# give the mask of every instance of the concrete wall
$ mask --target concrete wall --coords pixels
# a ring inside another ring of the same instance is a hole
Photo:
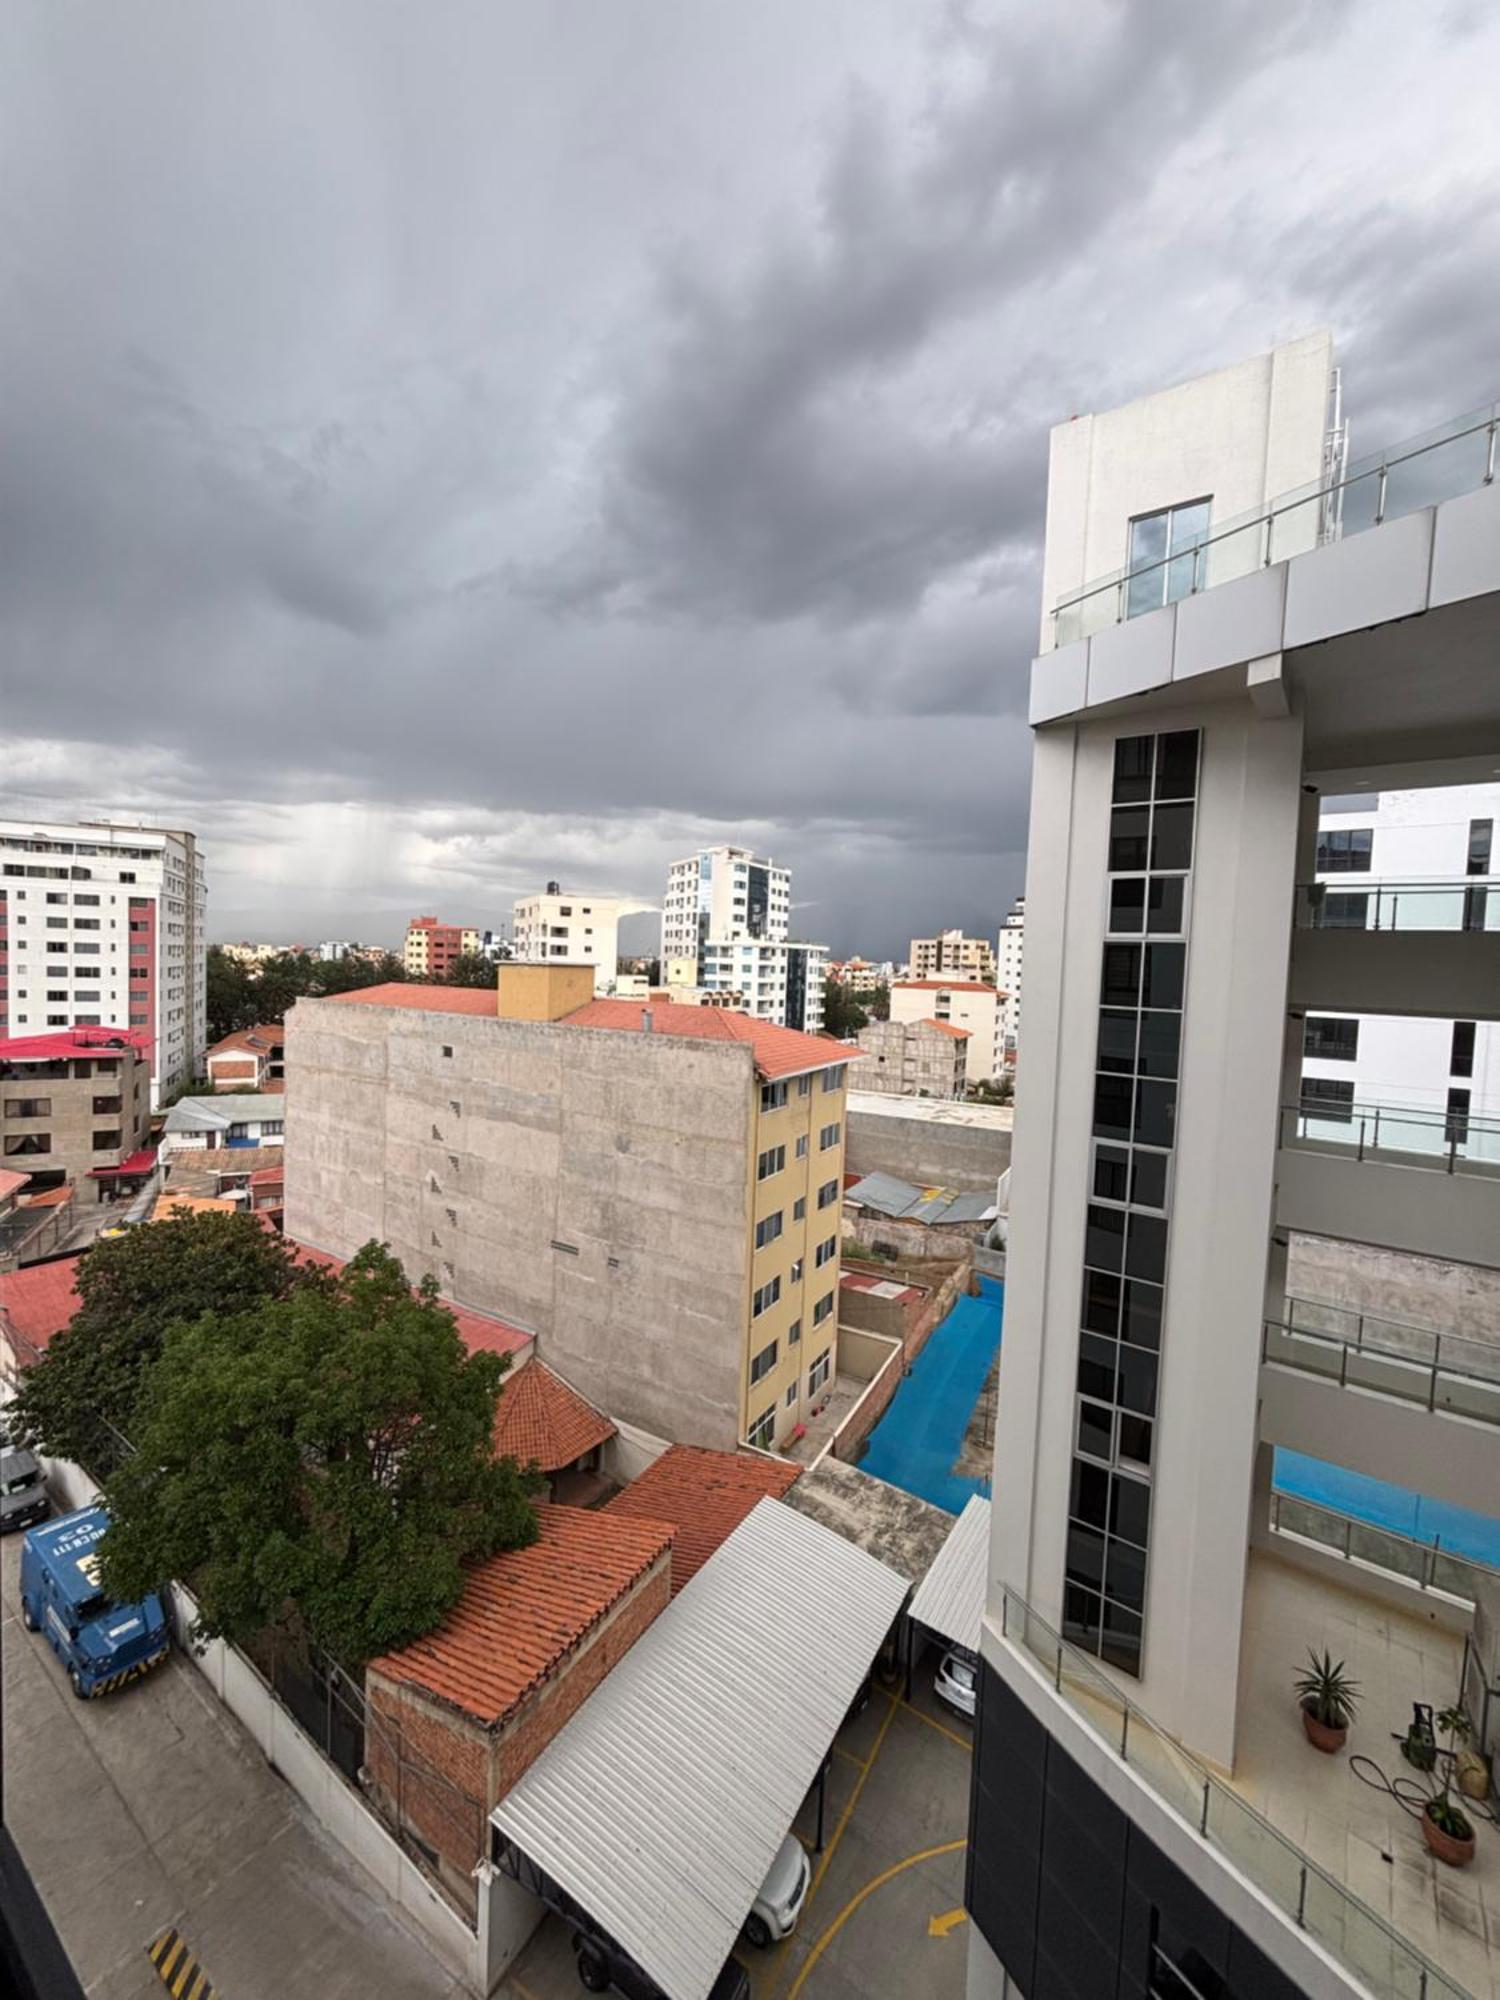
[[[948,1122],[920,1115],[918,1099],[910,1106],[881,1102],[877,1108],[859,1103],[859,1088],[850,1094],[847,1125],[846,1172],[862,1177],[878,1170],[921,1186],[943,1186],[963,1192],[992,1194],[1011,1157],[1012,1117],[1008,1107],[962,1106],[962,1117]]]
[[[29,1076],[30,1065],[19,1065],[15,1076],[0,1082],[0,1139],[8,1149],[10,1142],[46,1136],[51,1142],[49,1151],[2,1155],[0,1169],[37,1174],[62,1170],[74,1185],[74,1206],[90,1206],[101,1200],[112,1183],[90,1178],[92,1169],[115,1166],[147,1143],[150,1114],[150,1075],[148,1063],[129,1048],[69,1057],[68,1077]],[[100,1152],[92,1148],[95,1131],[120,1131],[120,1145]],[[48,1104],[47,1112],[25,1117],[9,1107],[35,1102]],[[119,1111],[94,1112],[94,1098],[120,1099]],[[82,1061],[91,1072],[86,1076],[76,1074]]]
[[[346,1257],[371,1238],[387,1241],[413,1279],[431,1271],[446,1294],[539,1333],[547,1359],[593,1403],[659,1437],[730,1449],[738,1440],[751,1234],[746,1168],[756,1098],[749,1047],[321,1001],[300,1001],[287,1020],[286,1234]]]
[[[1291,1297],[1320,1302],[1437,1332],[1500,1342],[1500,1270],[1327,1238],[1293,1235],[1288,1250],[1287,1289]]]
[[[872,1211],[855,1210],[845,1204],[843,1227],[845,1241],[866,1250],[888,1249],[901,1256],[919,1260],[931,1258],[957,1258],[969,1253],[985,1234],[989,1224],[929,1225],[885,1216]]]
[[[847,1462],[857,1462],[865,1442],[894,1397],[906,1372],[903,1342],[840,1327],[839,1340],[840,1370],[866,1383],[864,1391],[835,1430],[831,1445],[832,1455]]]
[[[860,1089],[884,1094],[944,1098],[963,1098],[965,1086],[965,1041],[924,1020],[916,1022],[874,1020],[858,1031],[857,1042],[865,1058],[858,1071]]]

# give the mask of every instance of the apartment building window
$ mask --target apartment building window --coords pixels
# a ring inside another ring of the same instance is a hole
[[[1211,503],[1207,497],[1133,519],[1130,524],[1126,617],[1130,618],[1177,601],[1202,588]]]
[[[753,1422],[747,1435],[747,1442],[756,1448],[765,1449],[769,1448],[773,1440],[776,1411],[775,1403],[764,1412]]]
[[[802,1134],[797,1137],[795,1144],[795,1157],[800,1160],[807,1157],[809,1146],[808,1134]]]
[[[818,1245],[815,1252],[815,1269],[821,1269],[836,1256],[838,1247],[838,1238],[831,1237]]]
[[[785,1406],[790,1409],[796,1405],[798,1390],[795,1380],[787,1389],[785,1400]]]
[[[1476,1034],[1476,1022],[1462,1021],[1453,1023],[1449,1071],[1454,1076],[1472,1077]]]
[[[794,1202],[792,1213],[794,1223],[804,1221],[806,1216],[806,1197],[797,1197]]]
[[[752,1306],[752,1318],[760,1316],[780,1299],[781,1291],[781,1278],[777,1275],[754,1291]]]
[[[24,1135],[14,1134],[6,1135],[4,1141],[4,1156],[13,1157],[46,1154],[52,1151],[50,1133],[33,1133]]]
[[[830,1292],[817,1302],[814,1308],[812,1318],[815,1327],[824,1323],[832,1313],[834,1308],[834,1294]]]
[[[1305,1023],[1304,1036],[1304,1055],[1309,1058],[1324,1060],[1355,1061],[1358,1053],[1359,1025],[1358,1019],[1337,1019],[1326,1017],[1308,1016]]]
[[[839,1182],[835,1179],[820,1185],[817,1196],[817,1209],[823,1210],[832,1204],[839,1197]]]
[[[1303,1077],[1302,1083],[1302,1110],[1305,1116],[1346,1123],[1353,1122],[1354,1082],[1350,1080]]]
[[[789,1347],[800,1343],[802,1335],[802,1323],[800,1317],[792,1322],[787,1331],[787,1342]]]
[[[1492,867],[1493,820],[1471,820],[1465,873],[1471,877],[1488,876]],[[1489,891],[1481,887],[1465,891],[1464,925],[1467,930],[1485,930],[1488,926]]]
[[[66,892],[49,892],[45,892],[45,900],[48,905],[63,905],[67,903],[68,897]]]
[[[797,1094],[801,1097],[805,1097],[811,1094],[812,1080],[811,1075],[804,1075],[797,1080]]]
[[[750,1370],[750,1382],[752,1386],[764,1378],[775,1367],[778,1355],[778,1342],[772,1341],[752,1358]]]
[[[839,1143],[841,1136],[841,1123],[836,1122],[822,1127],[819,1136],[820,1150],[827,1150]]]
[[[757,1168],[757,1181],[763,1181],[782,1171],[785,1165],[786,1150],[784,1144],[764,1150],[759,1154]]]
[[[46,989],[46,998],[48,1002],[64,1002],[69,998],[67,989]]]
[[[1471,1101],[1470,1089],[1454,1087],[1449,1089],[1447,1095],[1445,1130],[1445,1144],[1451,1147],[1467,1145],[1469,1136],[1469,1117]]]
[[[25,1118],[50,1117],[52,1108],[50,1097],[9,1099],[4,1102],[5,1116],[13,1118]]]
[[[95,1152],[118,1149],[121,1143],[121,1133],[119,1128],[105,1130],[95,1130],[92,1136],[92,1148]]]
[[[118,1114],[123,1106],[121,1096],[95,1095],[92,1101],[93,1115]]]
[[[839,1064],[823,1072],[823,1091],[828,1092],[836,1091],[843,1088],[847,1072],[847,1065]]]
[[[1356,829],[1326,829],[1320,831],[1317,849],[1316,868],[1318,873],[1369,873],[1372,866],[1373,828]]]
[[[826,1349],[812,1362],[808,1375],[808,1392],[809,1396],[817,1394],[827,1381],[831,1370],[831,1349]]]
[[[762,1084],[760,1092],[760,1103],[762,1111],[770,1111],[783,1107],[787,1101],[787,1084],[783,1082]]]
[[[756,1248],[761,1249],[781,1236],[783,1225],[782,1211],[777,1211],[759,1220],[756,1226],[755,1239]]]
[[[66,930],[70,920],[66,917],[49,917],[45,919],[47,929]]]
[[[804,1259],[799,1257],[793,1261],[789,1274],[789,1283],[797,1284],[802,1282],[804,1270]]]

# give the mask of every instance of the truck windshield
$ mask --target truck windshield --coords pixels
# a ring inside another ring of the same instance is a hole
[[[74,1611],[74,1616],[80,1625],[102,1615],[108,1609],[108,1600],[104,1594],[100,1592],[77,1604]]]
[[[0,1481],[0,1490],[8,1495],[22,1492],[37,1483],[37,1474],[24,1472]]]

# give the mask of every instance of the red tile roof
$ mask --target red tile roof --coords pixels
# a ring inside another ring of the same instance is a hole
[[[604,1513],[542,1503],[538,1508],[539,1538],[529,1548],[503,1552],[471,1566],[458,1602],[433,1632],[371,1662],[370,1669],[395,1682],[421,1690],[491,1728],[505,1721],[672,1546],[673,1530],[660,1522],[613,1518]]]
[[[642,1015],[649,1010],[652,1033],[696,1039],[743,1042],[751,1047],[756,1068],[762,1079],[773,1080],[835,1065],[855,1058],[859,1052],[797,1030],[761,1021],[734,1010],[653,1001],[647,1009],[640,1001],[599,998],[562,1017],[566,1026],[643,1032]]]
[[[0,1316],[6,1328],[37,1353],[45,1350],[52,1338],[69,1324],[80,1303],[75,1283],[80,1257],[76,1255],[32,1264],[0,1276]]]
[[[387,982],[327,997],[329,1004],[357,1004],[386,1006],[411,1010],[498,1017],[498,996],[496,988],[474,988],[406,982]]]
[[[234,1031],[219,1040],[206,1051],[207,1058],[238,1052],[269,1054],[273,1045],[283,1045],[285,1032],[283,1026],[278,1025],[258,1025]]]
[[[919,1021],[918,1025],[923,1025],[937,1029],[955,1039],[970,1039],[970,1030],[929,1017]]]
[[[997,994],[998,989],[987,982],[961,979],[911,979],[895,981],[892,990],[915,991],[970,991]]]
[[[763,1497],[781,1498],[799,1476],[799,1466],[752,1454],[673,1444],[645,1472],[606,1504],[604,1514],[673,1524],[677,1530],[672,1563],[672,1587],[674,1595],[723,1544]]]
[[[0,1202],[14,1195],[27,1184],[31,1177],[28,1173],[0,1170]]]
[[[546,1474],[563,1469],[616,1434],[617,1426],[538,1360],[534,1359],[504,1378],[497,1409],[494,1433],[496,1453],[516,1458],[523,1466],[533,1462]]]
[[[530,1346],[535,1336],[493,1315],[465,1306],[445,1298],[440,1301],[453,1316],[465,1345],[470,1352],[483,1351],[514,1354]],[[347,1260],[315,1248],[288,1240],[288,1246],[298,1262],[307,1263],[336,1273],[342,1271]]]

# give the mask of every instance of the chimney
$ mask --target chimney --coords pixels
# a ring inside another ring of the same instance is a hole
[[[652,1009],[648,1006],[642,1009],[641,1020],[641,1032],[648,1034],[653,1032],[654,1019]]]

